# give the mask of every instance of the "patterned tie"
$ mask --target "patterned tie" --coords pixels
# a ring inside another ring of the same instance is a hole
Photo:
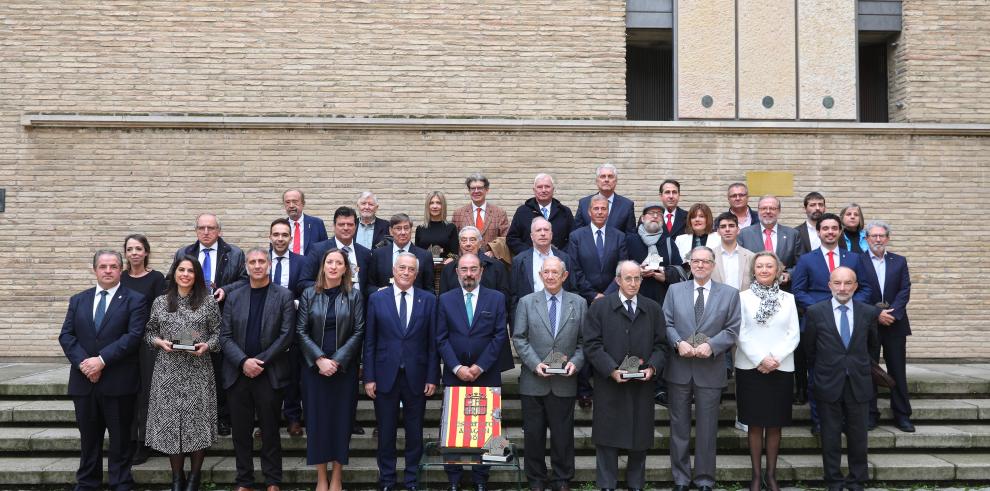
[[[545,219],[549,219],[549,212],[547,208],[545,207],[541,207],[541,212]]]
[[[484,222],[482,216],[482,210],[480,207],[476,209],[476,216],[475,223],[476,229],[477,227],[479,231],[483,230],[484,226]]]
[[[101,297],[97,305],[95,314],[94,315],[94,324],[97,332],[99,332],[101,325],[105,315],[106,305],[106,301],[108,293],[105,289],[99,292]]]
[[[765,237],[764,242],[764,250],[773,252],[774,250],[773,244],[771,239],[772,229],[764,229],[764,233]]]
[[[400,306],[399,311],[400,323],[402,327],[404,332],[408,329],[407,312],[407,299],[406,301],[407,292],[402,290],[400,298]]]
[[[666,225],[667,231],[668,233],[672,231],[673,223],[673,213],[668,212],[666,216]]]
[[[826,254],[828,255],[828,260],[829,272],[833,272],[836,266],[835,267],[834,256],[834,251],[830,251]]]
[[[277,256],[276,259],[277,263],[274,272],[273,282],[278,285],[282,287],[281,277],[282,279],[282,267],[281,262],[283,258],[282,256]]]
[[[844,347],[848,349],[851,337],[851,329],[847,314],[849,307],[845,305],[839,305],[840,315],[840,334]]]
[[[294,221],[295,225],[292,239],[293,241],[292,248],[292,252],[296,254],[300,254],[301,244],[301,234],[299,221]]]
[[[600,266],[603,267],[604,259],[604,246],[603,235],[602,230],[599,229],[596,233],[596,239],[595,243]]]
[[[557,300],[556,296],[550,296],[549,316],[549,320],[552,331],[555,338],[558,334],[557,321],[556,323],[557,315]]]
[[[473,308],[472,301],[473,293],[469,292],[466,294],[465,305],[467,314],[468,324],[469,328],[473,323]]]
[[[208,289],[212,292],[211,262],[210,252],[214,249],[210,248],[207,248],[203,250],[204,255],[204,259],[202,265],[205,283]]]
[[[694,311],[696,326],[699,326],[701,322],[703,316],[705,304],[704,295],[705,287],[697,287],[697,291],[698,295],[694,307]]]

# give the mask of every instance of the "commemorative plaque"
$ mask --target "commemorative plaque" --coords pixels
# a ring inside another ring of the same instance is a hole
[[[434,264],[442,263],[443,259],[442,254],[443,250],[441,246],[434,244],[429,247],[429,251],[433,257]]]
[[[511,455],[508,450],[509,442],[505,436],[500,435],[490,437],[483,447],[486,451],[482,455],[482,462],[497,462],[502,463],[507,462],[511,459]]]
[[[631,355],[625,357],[618,369],[626,372],[621,374],[621,378],[626,379],[636,379],[645,378],[646,374],[641,369],[643,363],[642,359]]]
[[[172,349],[179,351],[195,351],[196,338],[200,335],[198,332],[192,330],[184,326],[180,328],[176,334],[176,338],[172,340]]]
[[[567,373],[566,365],[568,358],[566,355],[553,349],[542,362],[548,366],[544,370],[545,373],[555,375],[566,375]]]
[[[647,256],[644,262],[645,264],[645,269],[649,271],[654,271],[659,269],[663,263],[663,257],[658,254],[651,254]]]

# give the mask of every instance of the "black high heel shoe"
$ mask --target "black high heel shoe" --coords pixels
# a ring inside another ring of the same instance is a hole
[[[199,491],[200,487],[200,473],[190,473],[188,477],[188,481],[184,491]]]
[[[175,473],[172,474],[172,484],[171,491],[185,491],[186,485],[186,481],[185,476],[183,472],[177,474]]]

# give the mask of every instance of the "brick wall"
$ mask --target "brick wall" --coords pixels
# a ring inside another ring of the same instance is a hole
[[[683,203],[706,202],[719,211],[725,207],[724,188],[750,170],[792,171],[796,196],[783,198],[785,225],[801,222],[801,196],[812,189],[825,193],[831,212],[851,201],[862,203],[867,219],[888,219],[895,227],[891,249],[908,256],[915,286],[910,311],[915,334],[908,345],[912,357],[990,357],[990,347],[966,341],[988,330],[990,293],[984,283],[990,272],[990,246],[972,220],[990,180],[984,167],[990,139],[972,137],[742,134],[633,132],[520,132],[265,130],[117,130],[33,129],[5,147],[17,160],[4,164],[0,176],[8,192],[7,211],[0,216],[0,249],[5,250],[0,272],[0,356],[58,354],[57,335],[69,294],[92,285],[88,262],[94,248],[116,246],[130,232],[148,233],[154,250],[152,266],[164,270],[176,247],[194,241],[193,216],[208,209],[221,215],[225,238],[244,248],[264,244],[269,220],[280,215],[279,192],[289,186],[302,186],[308,193],[308,212],[328,218],[336,206],[353,203],[360,190],[371,189],[381,196],[381,216],[405,210],[419,221],[425,192],[436,188],[449,194],[452,208],[468,200],[461,181],[468,172],[485,169],[493,181],[492,202],[512,210],[528,195],[532,177],[539,170],[551,172],[558,181],[558,197],[573,207],[577,198],[593,191],[593,168],[606,159],[620,166],[620,192],[640,202],[656,198],[656,187],[662,178],[675,177],[683,182]]]

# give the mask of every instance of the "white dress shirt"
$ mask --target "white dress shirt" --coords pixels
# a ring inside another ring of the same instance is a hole
[[[359,280],[359,269],[355,247],[354,248],[355,242],[353,239],[350,245],[346,245],[341,242],[335,237],[333,239],[338,250],[343,250],[346,246],[349,252],[347,253],[348,259],[352,273],[352,283],[354,287],[360,289]]]
[[[288,249],[283,256],[278,256],[273,249],[271,252],[271,265],[270,276],[273,282],[275,279],[275,271],[279,262],[278,258],[281,257],[281,275],[279,279],[278,285],[288,289],[288,285],[290,274],[290,264],[291,262]]]
[[[623,308],[628,310],[628,306],[627,301],[632,300],[632,307],[635,312],[638,305],[638,295],[631,298],[627,297],[620,291],[618,292]]]
[[[114,297],[120,286],[119,281],[116,285],[106,290],[108,293],[106,297],[105,306],[104,312],[108,311],[112,300]],[[92,309],[92,314],[93,318],[95,318],[97,307],[99,303],[101,297],[100,292],[104,290],[97,284]]]
[[[832,251],[830,251],[824,247],[819,248],[827,266],[829,263],[829,252],[833,252],[833,260],[835,268],[838,268],[841,264],[841,257],[840,250],[837,245]]]
[[[304,254],[305,250],[305,245],[307,240],[304,219],[305,215],[301,214],[299,220],[292,220],[291,218],[287,218],[290,223],[290,239],[289,248],[292,249],[293,242],[297,223],[299,227],[300,250],[299,254]]]
[[[414,288],[410,287],[408,290],[401,290],[397,287],[394,287],[394,299],[397,313],[401,313],[401,301],[402,295],[400,294],[404,291],[406,292],[406,319],[404,319],[404,323],[408,326],[412,315],[414,292]]]
[[[486,210],[487,206],[487,202],[482,204],[481,206],[476,205],[472,203],[472,217],[471,215],[472,224],[476,224],[477,215],[480,208],[482,220],[484,222],[488,221],[487,220],[487,212]]]
[[[549,309],[551,305],[551,298],[556,298],[557,312],[554,320],[554,324],[550,326],[553,333],[555,334],[559,332],[559,327],[561,319],[561,315],[563,298],[563,288],[554,295],[550,294],[548,290],[544,290],[545,296],[547,303],[547,314],[549,320]]]
[[[534,246],[533,251],[533,269],[532,274],[533,278],[534,292],[540,291],[544,289],[544,285],[540,273],[544,260],[549,257],[554,257],[552,246],[546,255],[542,254]]]
[[[810,248],[810,250],[814,250],[821,247],[821,241],[816,228],[814,225],[810,224],[806,221],[805,223],[808,233]]]
[[[695,303],[697,302],[698,290],[699,287],[703,288],[704,299],[704,303],[707,309],[708,301],[710,298],[711,286],[712,280],[709,278],[704,285],[700,285],[695,281],[693,284],[693,299]]]
[[[869,254],[876,272],[878,283],[880,288],[881,300],[883,297],[885,282],[886,269],[885,254],[879,257],[875,256],[871,249]]]
[[[832,308],[837,332],[841,339],[841,317],[842,313],[839,309],[840,305],[845,305],[848,309],[845,314],[847,317],[849,323],[850,333],[850,338],[854,331],[854,318],[853,314],[854,310],[853,306],[854,302],[851,300],[844,304],[840,304],[834,296],[831,299]]]
[[[721,251],[721,260],[724,271],[724,284],[731,286],[740,291],[740,274],[739,276],[741,258],[738,250],[738,246],[730,252],[723,248]]]

